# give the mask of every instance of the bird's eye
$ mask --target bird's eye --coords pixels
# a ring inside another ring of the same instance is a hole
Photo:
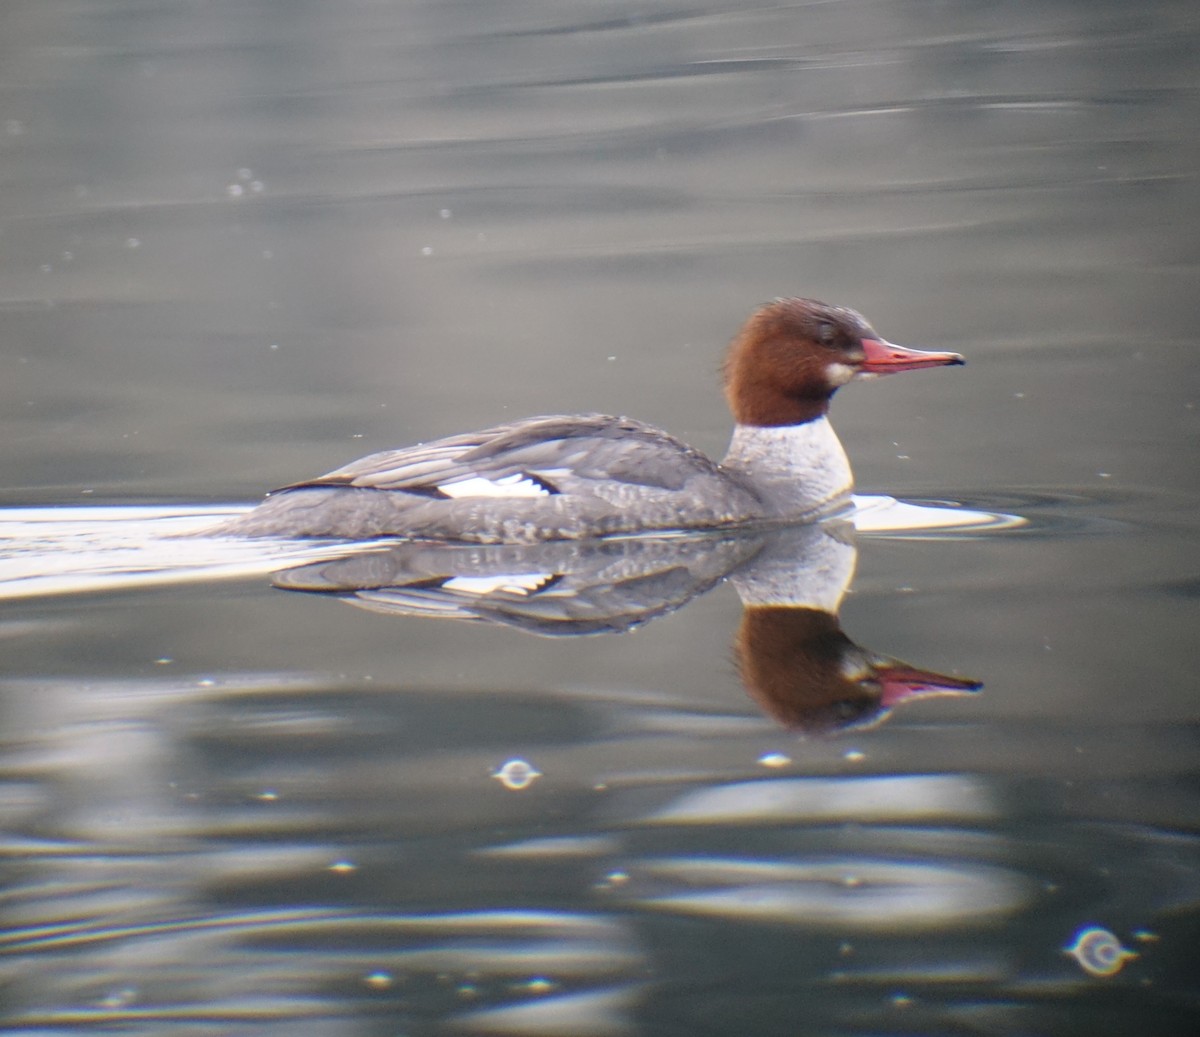
[[[837,330],[834,324],[827,321],[822,321],[818,326],[818,339],[821,344],[826,345],[833,345],[837,337]]]

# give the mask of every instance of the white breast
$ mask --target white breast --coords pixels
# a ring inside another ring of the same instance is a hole
[[[828,419],[823,417],[799,425],[770,427],[737,425],[723,465],[746,475],[776,515],[802,514],[847,496],[853,488],[853,476],[847,456]]]

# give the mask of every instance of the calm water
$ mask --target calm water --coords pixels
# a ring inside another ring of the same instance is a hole
[[[1197,725],[1200,163],[1199,12],[1192,2],[836,2],[757,7],[697,2],[320,3],[12,0],[0,7],[0,1021],[5,1032],[175,1034],[1190,1035],[1200,1029],[1200,811]],[[723,345],[754,304],[787,293],[856,306],[894,341],[966,353],[969,366],[848,387],[833,408],[863,493],[1020,516],[1025,523],[916,533],[890,521],[817,543],[720,542],[572,557],[438,559],[170,541],[161,534],[367,452],[534,413],[600,410],[638,415],[720,455],[729,426],[715,383]],[[884,709],[839,706],[840,732],[814,697],[830,647],[892,656],[963,686]],[[784,652],[754,652],[752,588],[784,568],[829,608],[857,566],[839,618],[786,610]],[[458,607],[412,580],[436,570],[442,582],[518,577],[481,622],[426,616]],[[1063,951],[1089,928],[1118,943],[1086,965]],[[552,572],[556,598],[527,593]]]

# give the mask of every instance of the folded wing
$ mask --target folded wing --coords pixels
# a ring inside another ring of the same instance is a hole
[[[615,481],[664,490],[679,490],[696,476],[716,475],[721,471],[714,462],[661,430],[631,419],[600,415],[539,417],[402,449],[371,454],[320,477],[288,486],[284,490],[335,486],[400,491],[437,499],[470,496],[540,496],[581,491],[588,481]]]

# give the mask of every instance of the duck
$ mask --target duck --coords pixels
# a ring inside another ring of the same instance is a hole
[[[728,451],[719,463],[658,427],[630,418],[600,414],[539,416],[393,450],[372,453],[321,476],[296,482],[271,492],[262,503],[211,532],[230,536],[356,540],[394,538],[489,544],[528,544],[546,541],[705,531],[750,525],[806,522],[849,508],[854,481],[849,460],[828,418],[832,395],[850,381],[965,362],[959,353],[916,349],[887,342],[856,310],[807,298],[778,298],[755,309],[731,341],[723,367],[724,391],[735,424]]]

